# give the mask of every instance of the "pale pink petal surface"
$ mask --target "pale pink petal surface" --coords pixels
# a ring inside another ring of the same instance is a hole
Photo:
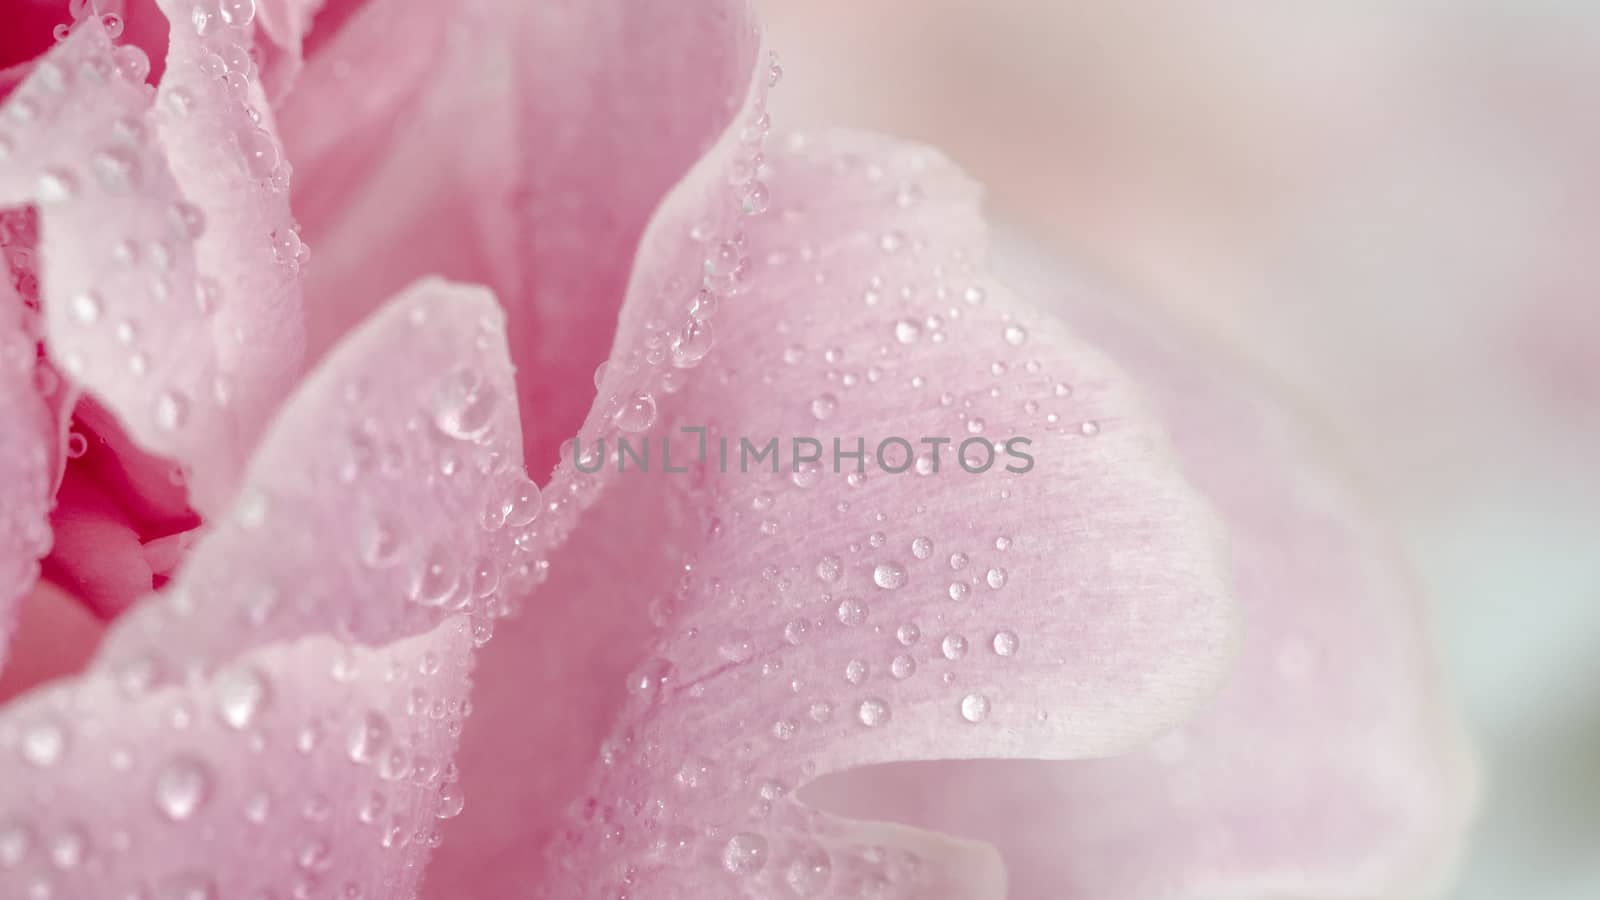
[[[1426,636],[1421,598],[1409,570],[1362,501],[1331,475],[1319,443],[1237,362],[1173,328],[1106,301],[1030,253],[1009,247],[1002,272],[1053,302],[1135,376],[1170,425],[1182,468],[1217,505],[1231,528],[1234,579],[1248,622],[1241,663],[1212,707],[1136,754],[1097,762],[942,764],[861,771],[818,787],[815,798],[833,810],[891,812],[895,819],[997,843],[1011,868],[1013,898],[1295,898],[1428,896],[1437,891],[1453,860],[1473,801],[1473,773],[1459,725],[1448,711]]]
[[[0,783],[0,896],[115,896],[247,896],[264,889],[278,896],[323,889],[370,896],[405,895],[418,880],[434,839],[432,821],[459,811],[460,795],[450,757],[464,717],[471,650],[486,638],[497,588],[517,556],[504,534],[462,528],[522,485],[517,424],[501,314],[485,291],[435,281],[409,289],[355,332],[303,383],[268,430],[248,467],[238,499],[201,539],[172,585],[119,618],[86,673],[29,693],[0,710],[0,755],[19,776]]]
[[[26,311],[0,261],[0,420],[6,424],[0,431],[0,672],[8,658],[9,634],[14,625],[18,603],[32,587],[38,573],[38,560],[50,547],[50,533],[47,521],[53,484],[53,459],[58,438],[54,421],[39,396],[35,381],[37,356],[34,339],[22,329]]]
[[[719,301],[716,346],[692,372],[615,356],[607,368],[638,368],[605,423],[639,439],[670,439],[678,465],[692,458],[699,438],[679,427],[710,426],[710,462],[685,473],[617,474],[552,564],[552,580],[486,653],[476,703],[486,724],[468,734],[460,765],[473,804],[429,875],[433,896],[510,896],[542,872],[549,895],[631,886],[652,896],[765,895],[781,890],[848,898],[876,885],[890,896],[1002,897],[1005,878],[990,850],[930,834],[820,816],[793,796],[812,777],[866,763],[948,757],[1075,757],[1120,752],[1179,720],[1214,687],[1232,652],[1233,621],[1210,515],[1169,469],[1160,444],[1115,368],[987,276],[971,185],[930,152],[868,137],[830,136],[788,147],[768,162],[772,211],[748,220],[732,261],[742,287]],[[1024,475],[962,472],[949,445],[934,473],[924,445],[903,474],[837,472],[765,462],[748,474],[717,472],[717,441],[813,435],[825,444],[860,435],[874,448],[883,437],[1032,438],[1038,469]],[[537,735],[564,736],[554,756]],[[569,681],[577,667],[589,672],[584,688]],[[594,454],[595,427],[579,452]],[[542,860],[529,851],[553,839]]]
[[[141,447],[184,463],[191,473],[192,502],[204,513],[222,509],[263,423],[299,369],[298,240],[293,237],[276,143],[269,131],[251,123],[246,104],[265,109],[250,75],[245,37],[237,27],[215,27],[203,39],[190,27],[185,9],[170,46],[170,63],[155,97],[144,79],[149,63],[134,46],[114,47],[99,19],[90,17],[47,54],[4,102],[8,120],[0,129],[0,144],[7,158],[0,181],[0,204],[39,203],[44,320],[51,358],[71,377],[111,408]]]
[[[742,2],[676,4],[411,2],[364,5],[324,40],[280,114],[285,142],[296,167],[295,209],[318,256],[309,271],[308,338],[314,355],[397,286],[428,272],[489,284],[507,308],[531,469],[542,475],[555,461],[557,444],[573,434],[592,404],[592,374],[613,340],[622,294],[665,291],[663,284],[629,284],[631,259],[635,276],[677,278],[669,297],[643,299],[629,309],[643,321],[692,290],[708,248],[687,235],[696,224],[705,239],[726,240],[750,171],[751,148],[737,139],[743,128],[757,136],[766,75],[752,14]],[[683,223],[640,248],[645,223],[692,166],[697,174],[676,189],[668,216]]]

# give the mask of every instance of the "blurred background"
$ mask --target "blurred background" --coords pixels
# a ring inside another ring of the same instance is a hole
[[[772,41],[789,76],[774,98],[774,119],[786,127],[845,123],[933,142],[988,185],[992,217],[1017,226],[1097,282],[1116,286],[1131,302],[1156,303],[1221,339],[1287,385],[1403,539],[1434,603],[1440,652],[1488,771],[1483,810],[1454,893],[1459,900],[1592,900],[1600,895],[1600,8],[1593,0],[1501,0],[1494,2],[1281,3],[1259,0],[1198,4],[1053,0],[765,0]]]

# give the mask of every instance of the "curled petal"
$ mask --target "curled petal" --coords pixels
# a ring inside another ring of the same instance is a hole
[[[1013,243],[997,264],[1007,276],[1051,300],[1134,375],[1169,425],[1182,469],[1219,509],[1232,530],[1234,580],[1249,624],[1237,671],[1209,709],[1140,752],[1114,759],[1069,763],[943,763],[862,771],[819,785],[814,798],[834,811],[880,815],[995,843],[1009,863],[1014,898],[1286,897],[1292,898],[1428,896],[1443,886],[1472,808],[1475,782],[1470,756],[1444,698],[1429,650],[1417,584],[1366,504],[1335,477],[1313,435],[1239,363],[1152,316],[1111,304]]]
[[[516,590],[520,556],[503,522],[536,517],[517,454],[520,440],[501,315],[486,291],[423,282],[390,303],[334,351],[283,406],[247,467],[237,501],[204,533],[166,591],[145,599],[117,620],[82,676],[33,690],[0,710],[0,759],[9,773],[0,790],[0,895],[292,896],[323,885],[349,896],[410,895],[437,840],[435,821],[458,814],[464,801],[451,759],[465,714],[472,652],[491,630],[499,590]]]
[[[639,325],[656,314],[682,319],[709,251],[734,236],[740,207],[752,183],[768,77],[753,14],[744,0],[689,4],[439,2],[369,3],[353,11],[317,49],[279,115],[295,172],[295,206],[318,256],[308,275],[307,331],[311,354],[320,352],[392,290],[427,272],[489,285],[506,306],[530,468],[544,474],[592,407],[595,369],[616,340],[646,356]],[[619,336],[618,311],[624,296],[652,295],[631,302]],[[382,247],[386,265],[372,265],[374,247]]]
[[[250,107],[263,108],[249,70],[248,34],[230,28],[203,38],[187,29],[173,29],[169,65],[154,103],[144,78],[149,63],[135,46],[115,46],[98,18],[88,18],[44,57],[5,102],[6,122],[0,126],[0,204],[38,203],[41,213],[42,296],[47,345],[53,361],[115,413],[140,447],[180,461],[190,471],[191,501],[202,513],[215,513],[230,499],[241,467],[265,420],[297,373],[300,356],[298,254],[283,184],[275,137],[251,121]]]
[[[540,873],[551,895],[580,876],[661,897],[745,895],[1001,897],[1005,882],[991,851],[879,824],[838,821],[795,799],[816,776],[882,761],[960,757],[1072,758],[1117,753],[1178,722],[1213,690],[1232,653],[1235,623],[1223,576],[1224,554],[1208,510],[1175,474],[1124,376],[1047,315],[1031,308],[988,274],[976,187],[933,153],[878,138],[834,135],[792,142],[768,161],[773,211],[749,219],[729,269],[705,268],[707,285],[729,284],[716,318],[717,348],[701,359],[613,355],[591,426],[556,477],[602,463],[610,474],[587,476],[598,499],[553,561],[551,581],[485,658],[478,708],[495,711],[532,691],[564,692],[570,702],[527,710],[470,733],[461,758],[465,783],[497,786],[429,877],[435,895],[495,895]],[[912,443],[913,458],[893,446],[863,474],[831,467],[833,441],[875,449],[895,436]],[[680,318],[624,312],[621,350],[632,326],[650,343],[671,347]],[[615,445],[601,451],[599,436],[651,442],[652,470],[617,472]],[[569,746],[536,764],[510,766],[535,733],[561,733]],[[981,446],[1028,436],[1034,465],[982,459]],[[796,463],[793,438],[816,438],[830,464]],[[544,862],[510,850],[529,837],[547,846]],[[742,440],[762,447],[775,439],[777,454],[750,464]],[[576,665],[591,672],[586,694],[570,684]],[[925,437],[944,437],[936,472]]]

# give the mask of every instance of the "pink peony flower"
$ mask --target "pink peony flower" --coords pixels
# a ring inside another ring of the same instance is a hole
[[[0,80],[0,228],[9,276],[0,290],[0,647],[0,898],[60,898],[1375,897],[1425,892],[1446,873],[1472,796],[1464,746],[1436,683],[1408,575],[1357,499],[1317,462],[1318,445],[1246,371],[1162,321],[1146,320],[1012,241],[992,252],[976,186],[933,150],[857,132],[772,133],[764,98],[780,75],[746,3],[505,2],[224,0],[57,6],[24,0]],[[771,441],[780,449],[742,470],[721,460]]]

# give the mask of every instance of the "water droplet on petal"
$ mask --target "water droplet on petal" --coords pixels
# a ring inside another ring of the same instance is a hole
[[[636,433],[645,431],[654,423],[657,412],[656,401],[650,393],[641,391],[634,394],[625,400],[614,415],[615,423],[625,431]]]
[[[473,441],[483,436],[492,423],[497,399],[496,389],[471,368],[461,367],[441,378],[434,391],[432,412],[434,422],[441,432],[458,440]]]
[[[183,821],[192,817],[208,798],[211,778],[209,770],[203,762],[190,757],[179,757],[170,761],[157,773],[155,785],[157,807],[166,817],[174,821]]]
[[[990,703],[987,697],[981,694],[967,694],[960,702],[960,713],[962,718],[969,723],[977,723],[983,721],[987,716],[990,710]]]
[[[890,718],[890,708],[884,700],[877,698],[868,698],[860,703],[858,710],[858,718],[861,723],[869,727],[876,727],[886,724]]]
[[[875,567],[873,576],[875,585],[886,590],[895,590],[904,586],[907,581],[907,576],[904,568],[899,563],[880,563]]]
[[[248,729],[268,700],[269,687],[265,676],[257,669],[247,666],[224,670],[217,678],[213,686],[218,713],[227,725],[236,730]]]
[[[256,14],[256,0],[220,0],[218,10],[224,22],[235,27],[243,27],[249,25],[253,20]]]
[[[67,734],[61,726],[53,722],[46,721],[32,724],[22,734],[20,747],[23,758],[32,765],[43,768],[55,765],[63,756],[67,747]]]
[[[725,844],[722,855],[723,867],[732,874],[746,876],[756,874],[766,865],[768,852],[768,843],[765,837],[751,832],[743,832],[733,835]]]
[[[996,655],[1003,657],[1009,657],[1015,654],[1019,645],[1018,635],[1014,631],[1004,630],[994,634],[992,642],[993,649]]]

